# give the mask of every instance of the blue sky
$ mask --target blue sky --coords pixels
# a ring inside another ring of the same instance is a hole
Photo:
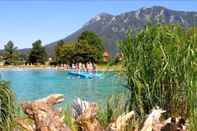
[[[155,5],[165,6],[165,7],[176,10],[197,11],[197,2],[190,0],[185,1],[181,0],[154,0],[156,1],[150,0],[103,0],[44,0],[0,0],[0,49],[2,49],[8,40],[12,40],[17,47],[22,48],[26,48],[31,47],[32,43],[36,40],[41,39],[44,45],[55,41],[65,37],[74,32],[81,27],[90,19],[94,16],[100,13],[105,12],[115,15],[128,11],[135,10],[142,7],[149,7]]]

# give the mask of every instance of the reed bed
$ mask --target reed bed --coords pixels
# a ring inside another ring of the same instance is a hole
[[[0,130],[3,131],[11,131],[13,129],[15,116],[15,111],[16,111],[15,109],[16,105],[15,100],[15,96],[11,89],[9,87],[9,83],[5,81],[0,81]]]
[[[197,120],[197,109],[196,105],[197,99],[196,88],[196,80],[195,76],[196,72],[197,48],[197,31],[194,27],[190,29],[184,29],[177,25],[163,25],[159,24],[155,26],[148,24],[144,29],[134,36],[131,31],[129,31],[127,39],[120,42],[120,48],[122,52],[123,58],[123,73],[127,80],[127,84],[124,86],[127,88],[130,95],[129,106],[129,110],[135,110],[138,114],[142,121],[146,115],[150,112],[150,110],[157,106],[167,111],[166,117],[173,116],[181,116],[185,118],[189,119],[191,130],[197,130],[197,127],[195,127]]]

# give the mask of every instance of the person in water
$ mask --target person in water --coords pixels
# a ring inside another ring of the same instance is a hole
[[[75,70],[76,68],[75,64],[72,64],[72,69]]]
[[[96,64],[93,63],[93,73],[96,73]]]

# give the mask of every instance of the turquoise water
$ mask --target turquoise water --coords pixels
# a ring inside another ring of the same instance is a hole
[[[103,77],[100,79],[82,79],[74,77],[70,77],[66,71],[50,70],[19,70],[21,71],[13,70],[2,70],[1,72],[0,70],[1,75],[1,79],[10,81],[11,87],[14,91],[16,95],[18,101],[29,101],[33,100],[47,96],[51,94],[58,93],[64,94],[65,98],[65,103],[71,103],[75,98],[79,97],[87,100],[99,102],[99,103],[104,101],[110,96],[115,93],[122,92],[123,88],[120,83],[121,83],[119,77],[115,74],[117,73],[109,72],[101,72],[99,73],[103,73]]]

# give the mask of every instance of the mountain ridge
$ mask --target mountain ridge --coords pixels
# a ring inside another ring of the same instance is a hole
[[[129,28],[131,28],[133,32],[137,32],[143,28],[147,23],[151,21],[154,25],[155,24],[159,22],[165,24],[177,23],[184,27],[190,27],[197,23],[197,12],[191,11],[179,11],[166,8],[162,6],[153,6],[151,7],[143,7],[133,11],[124,12],[117,15],[113,15],[105,12],[100,13],[97,15],[93,17],[88,21],[79,29],[73,33],[64,38],[60,39],[61,40],[65,41],[65,43],[76,40],[79,35],[84,31],[93,31],[103,39],[104,43],[105,50],[109,52],[112,56],[115,56],[118,51],[117,42],[118,41],[124,39],[126,35],[125,35]],[[56,41],[51,43],[45,46],[46,49],[49,56],[54,56],[54,49],[56,45],[59,40]],[[20,51],[25,52],[26,52],[30,49],[23,49]]]

